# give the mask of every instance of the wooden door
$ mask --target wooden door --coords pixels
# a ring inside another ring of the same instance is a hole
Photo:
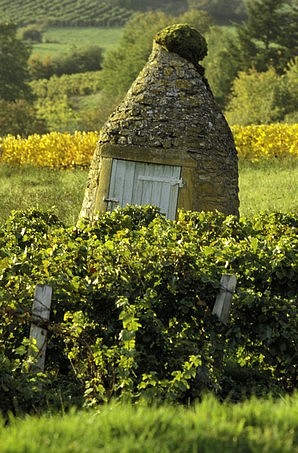
[[[161,212],[165,214],[169,219],[175,219],[176,213],[179,187],[182,187],[182,181],[180,177],[181,171],[181,167],[175,166],[128,161],[120,159],[113,159],[108,196],[106,197],[107,209],[112,210],[119,205],[123,207],[127,204],[146,205],[150,204],[159,207]]]

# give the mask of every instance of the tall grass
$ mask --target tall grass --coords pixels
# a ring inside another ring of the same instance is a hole
[[[147,453],[179,453],[198,452],[213,453],[217,452],[226,453],[254,452],[291,453],[297,452],[298,444],[298,396],[293,396],[275,401],[254,399],[235,405],[225,403],[221,404],[210,396],[191,408],[166,406],[152,407],[113,404],[104,406],[98,410],[73,412],[65,416],[43,416],[37,419],[28,417],[23,420],[12,420],[10,426],[0,429],[0,449],[2,453],[34,452],[85,453],[101,452],[112,453],[129,453],[134,452]]]
[[[88,173],[87,169],[58,170],[36,167],[14,167],[0,164],[0,221],[8,217],[12,210],[35,208],[54,211],[62,221],[68,225],[76,223],[83,199]],[[251,164],[247,161],[240,161],[239,165],[240,209],[241,216],[248,217],[255,213],[263,211],[298,212],[298,159],[292,161],[271,159]]]

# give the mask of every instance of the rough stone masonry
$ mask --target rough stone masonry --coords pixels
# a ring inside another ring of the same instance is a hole
[[[185,24],[177,24],[166,28],[157,34],[154,39],[152,52],[146,64],[132,85],[124,99],[110,116],[100,132],[98,144],[93,157],[82,208],[81,216],[91,217],[96,211],[105,209],[100,197],[107,190],[102,187],[108,180],[105,164],[107,158],[118,157],[145,161],[162,163],[163,159],[169,164],[172,158],[176,163],[180,155],[183,174],[183,162],[192,162],[185,174],[184,196],[178,198],[178,208],[200,211],[218,210],[226,214],[238,214],[239,205],[238,190],[238,159],[231,131],[214,98],[199,62],[207,53],[206,41],[198,31]],[[187,189],[190,193],[185,196]]]

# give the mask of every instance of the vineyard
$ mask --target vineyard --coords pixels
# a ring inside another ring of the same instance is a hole
[[[293,214],[259,214],[247,221],[216,213],[180,212],[176,222],[165,219],[154,207],[129,206],[97,216],[94,220],[81,219],[77,226],[65,227],[54,214],[33,210],[14,212],[0,227],[0,275],[1,382],[5,389],[0,402],[0,410],[11,411],[17,403],[20,410],[43,409],[50,402],[62,398],[66,406],[84,404],[90,407],[113,398],[138,400],[141,396],[148,401],[188,402],[197,399],[208,389],[222,398],[228,397],[238,401],[254,393],[260,396],[270,392],[277,395],[294,390],[297,376],[298,311],[296,286],[297,280],[297,217]],[[53,293],[46,372],[33,378],[27,353],[33,293],[37,284],[52,285]],[[229,326],[219,324],[211,313],[223,273],[234,274],[238,280]]]
[[[173,451],[182,452],[203,449],[207,452],[269,451],[290,453],[297,448],[297,351],[298,333],[297,276],[298,218],[293,208],[292,165],[297,158],[297,125],[274,124],[266,126],[232,127],[241,163],[252,165],[274,163],[279,174],[285,162],[291,181],[290,206],[281,212],[260,212],[248,217],[226,217],[217,212],[179,212],[177,221],[169,221],[153,207],[130,206],[98,215],[92,220],[85,219],[66,224],[51,209],[43,210],[32,208],[14,211],[8,200],[10,214],[1,218],[0,233],[0,410],[4,421],[0,426],[0,450],[4,452],[43,451],[97,451],[101,444],[103,451],[133,451],[137,442],[140,451]],[[60,203],[63,211],[73,204],[72,196],[80,190],[77,179],[67,195],[59,186],[59,174],[83,172],[83,187],[91,157],[98,139],[98,132],[34,134],[26,138],[7,136],[0,140],[0,162],[9,182],[9,193],[14,190],[13,171],[26,173],[28,180],[37,190],[41,179],[57,189],[55,203]],[[34,357],[27,350],[38,351],[29,338],[35,287],[43,284],[51,286],[53,293],[50,322],[42,325],[49,332],[45,368],[41,374],[34,371]],[[237,283],[227,326],[221,323],[211,312],[224,274],[236,275]],[[14,192],[18,208],[22,206],[20,192]],[[279,193],[286,181],[275,178]],[[251,198],[256,198],[256,186],[253,181]],[[8,199],[4,191],[3,205]]]
[[[98,132],[77,132],[73,134],[67,133],[52,132],[44,135],[33,134],[27,138],[9,136],[0,139],[0,162],[16,165],[35,165],[49,167],[59,167],[68,168],[80,166],[84,167],[89,166],[98,138]],[[239,157],[252,161],[264,158],[294,158],[298,156],[298,125],[282,124],[275,123],[271,125],[235,126],[231,127]],[[40,89],[42,89],[42,80],[40,83]]]
[[[111,6],[110,2],[94,0],[80,1],[82,0],[66,0],[62,1],[58,0],[38,0],[33,2],[32,0],[0,0],[0,16],[21,26],[25,26],[33,22],[45,22],[52,25],[61,26],[122,26],[128,19],[131,16],[132,12],[116,5]]]

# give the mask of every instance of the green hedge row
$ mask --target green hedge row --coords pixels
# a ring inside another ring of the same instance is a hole
[[[221,398],[242,399],[254,393],[259,396],[292,392],[297,384],[298,305],[297,300],[297,280],[298,219],[294,215],[277,213],[257,215],[249,220],[226,217],[219,213],[180,212],[178,221],[168,221],[153,207],[128,207],[110,213],[102,214],[92,221],[82,220],[75,228],[65,228],[54,215],[37,211],[14,212],[2,226],[0,233],[0,382],[4,390],[0,405],[4,412],[38,410],[53,404],[79,405],[91,406],[112,399],[161,401],[186,403],[198,399],[206,391],[212,391]],[[45,374],[32,375],[27,352],[33,294],[36,284],[48,284],[54,288]],[[223,326],[211,312],[219,290],[221,274],[235,274],[238,281],[228,326]]]

